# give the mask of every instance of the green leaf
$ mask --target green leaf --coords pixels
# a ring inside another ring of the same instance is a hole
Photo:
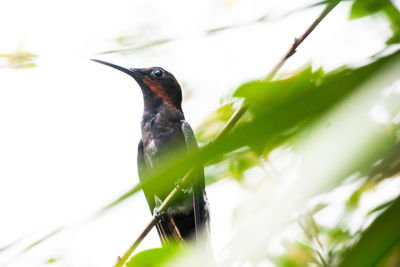
[[[55,235],[62,231],[64,227],[61,227],[56,229],[44,236],[32,243],[23,249],[21,253],[19,254],[21,254],[30,250]]]
[[[376,179],[368,179],[363,183],[353,192],[349,198],[346,203],[346,208],[351,209],[356,209],[358,206],[362,195],[369,190],[374,188],[378,183],[377,183]]]
[[[370,215],[377,212],[382,211],[384,209],[385,209],[393,204],[395,200],[391,200],[386,202],[385,202],[379,205],[373,209],[368,212],[368,215]]]
[[[235,96],[240,97],[244,97],[247,102],[252,104],[251,111],[254,116],[254,120],[236,131],[236,137],[248,145],[261,149],[263,145],[268,152],[282,143],[316,119],[349,94],[358,88],[360,84],[382,67],[387,59],[380,59],[366,66],[354,69],[343,67],[325,74],[320,69],[312,73],[311,68],[307,68],[284,80],[268,82],[262,81],[257,81],[245,84],[235,92]],[[239,140],[235,140],[237,146]]]
[[[390,5],[387,5],[384,10],[386,16],[389,20],[391,24],[392,36],[388,39],[386,43],[389,45],[390,44],[400,43],[400,13],[398,9],[392,4],[394,3],[390,3]]]
[[[316,89],[316,86],[320,83],[324,73],[321,68],[312,73],[311,65],[293,74],[289,78],[270,82],[268,81],[254,81],[243,84],[235,91],[234,96],[237,97],[244,97],[248,103],[253,105],[250,110],[256,113],[261,111],[264,113],[304,95]]]
[[[52,257],[54,258],[50,258],[44,263],[49,264],[51,264],[59,262],[60,260],[61,259],[57,258]]]
[[[385,15],[391,25],[392,35],[386,42],[388,45],[398,43],[400,42],[400,12],[393,3],[389,0],[355,0],[351,8],[350,19],[355,19],[375,14],[381,12]]]
[[[364,267],[375,266],[400,240],[400,229],[399,225],[400,219],[400,197],[398,197],[389,208],[374,220],[374,221],[362,234],[361,238],[349,252],[345,256],[339,267],[345,267],[349,266],[356,267]]]
[[[7,66],[11,68],[18,69],[31,68],[36,66],[35,62],[34,64],[34,60],[38,56],[29,52],[21,51],[19,46],[17,51],[12,53],[6,54],[0,54],[0,58],[3,58],[8,60],[8,62]]]
[[[180,246],[168,246],[168,247],[149,249],[141,252],[132,257],[130,261],[126,263],[126,267],[157,267],[162,266],[174,257],[180,250]]]
[[[204,143],[209,141],[216,137],[219,132],[223,126],[229,119],[235,111],[234,105],[235,104],[231,102],[223,105],[209,115],[202,124],[199,128],[196,133],[196,138],[199,143]]]
[[[331,244],[335,243],[339,243],[345,241],[345,242],[353,237],[349,231],[348,229],[344,229],[344,228],[340,226],[337,226],[333,228],[328,230],[327,231],[327,236]]]
[[[383,10],[384,7],[391,4],[389,0],[355,0],[351,8],[350,15],[350,19],[355,19],[367,16],[375,13],[379,11]]]
[[[287,255],[282,255],[274,259],[273,260],[277,267],[304,267],[308,266],[307,262],[305,263],[302,262],[297,259],[299,258],[294,258],[294,259]]]
[[[260,164],[259,159],[255,154],[255,153],[248,149],[237,151],[235,153],[231,153],[227,159],[229,167],[229,176],[239,181],[243,179],[245,171],[255,166]]]

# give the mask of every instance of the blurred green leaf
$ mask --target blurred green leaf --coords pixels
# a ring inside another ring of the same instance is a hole
[[[319,226],[320,234],[319,238],[324,241],[326,260],[328,266],[337,266],[338,259],[340,259],[343,254],[354,241],[355,238],[359,236],[357,233],[350,233],[350,230],[348,228],[348,224],[344,224],[342,220],[341,222],[332,227],[327,227]]]
[[[392,32],[392,36],[387,40],[387,44],[394,44],[400,42],[400,12],[396,7],[391,0],[355,0],[351,8],[350,19],[355,19],[375,14],[375,13],[382,12],[386,17],[390,23]]]
[[[61,260],[57,258],[49,258],[46,262],[46,264],[52,264],[57,262]]]
[[[307,238],[310,244],[317,244],[316,248],[310,246],[309,249],[311,249],[313,253],[312,253],[314,261],[318,264],[320,262],[315,259],[317,258],[320,260],[322,265],[326,265],[326,259],[324,258],[323,251],[323,246],[320,240],[319,233],[319,228],[316,223],[312,215],[310,214],[306,214],[299,219],[299,224]]]
[[[133,256],[126,264],[127,267],[157,267],[162,266],[174,257],[180,250],[180,246],[168,246],[168,247],[149,249],[141,252]]]
[[[398,243],[382,260],[375,266],[378,267],[398,267],[400,262],[400,243]]]
[[[386,154],[384,158],[375,163],[362,174],[362,176],[367,176],[366,181],[361,184],[353,193],[346,203],[348,208],[354,209],[358,207],[359,200],[364,193],[374,188],[384,179],[397,175],[400,171],[400,143],[398,143]]]
[[[297,263],[300,266],[306,266],[311,263],[318,264],[319,262],[316,258],[316,253],[315,249],[308,245],[304,243],[298,241],[294,242],[289,242],[285,241],[282,244],[285,248],[287,252],[283,258],[289,261],[284,261],[284,265],[285,264],[293,262]],[[281,260],[282,258],[283,254],[280,258]]]
[[[392,5],[387,6],[384,11],[390,22],[391,23],[392,37],[387,40],[387,44],[396,44],[400,43],[400,13],[399,11],[393,3],[390,4]]]
[[[302,260],[300,260],[300,257],[303,257],[303,254],[298,254],[300,255],[295,254],[296,252],[294,252],[294,251],[287,254],[284,254],[272,260],[278,267],[304,267],[308,266],[308,259]]]
[[[295,242],[296,247],[304,253],[308,259],[308,262],[317,263],[319,263],[318,262],[314,256],[315,252],[315,249],[304,243],[300,242],[296,241],[298,242]]]
[[[315,205],[308,213],[313,216],[314,215],[328,206],[328,204],[324,203],[319,203]]]
[[[378,184],[376,181],[369,179],[368,179],[363,183],[352,193],[350,197],[347,201],[346,204],[347,208],[352,209],[354,209],[358,207],[362,194],[372,189]]]
[[[347,95],[356,90],[361,83],[379,69],[391,56],[395,57],[398,53],[396,54],[376,61],[363,67],[354,69],[343,67],[325,74],[320,69],[313,73],[309,67],[282,81],[262,82],[258,81],[249,83],[239,87],[235,95],[245,97],[246,101],[253,106],[251,110],[255,118],[252,122],[235,133],[238,135],[247,136],[252,135],[252,137],[247,139],[248,146],[254,141],[254,146],[260,148],[260,144],[268,145],[268,151],[282,143],[297,132],[300,128],[304,128],[314,119],[318,117],[325,111],[337,103]]]
[[[230,157],[229,160],[229,168],[231,177],[239,181],[243,179],[244,173],[247,170],[259,164],[259,160],[257,156],[251,151],[242,151],[244,152],[236,153],[234,157]]]
[[[346,241],[353,237],[351,234],[348,229],[344,229],[344,228],[340,226],[337,226],[329,229],[327,229],[327,233],[328,239],[331,244],[336,244],[341,242]]]
[[[47,240],[58,233],[63,230],[63,227],[59,227],[61,228],[55,229],[55,230],[51,232],[34,242],[29,245],[25,248],[23,250],[21,253],[23,253],[29,250],[30,250],[43,242]]]
[[[222,179],[227,178],[232,178],[240,182],[244,177],[244,172],[249,169],[253,167],[258,166],[262,167],[261,160],[259,156],[255,154],[252,150],[248,148],[243,148],[245,149],[240,149],[227,154],[222,157],[218,158],[219,162],[212,162],[211,166],[207,168],[206,175],[206,185],[209,185]]]
[[[388,201],[384,203],[383,203],[380,205],[369,211],[368,214],[369,215],[373,214],[373,213],[381,211],[387,208],[393,204],[395,200],[396,199]]]
[[[368,170],[365,174],[366,175],[376,181],[377,181],[381,180],[385,178],[394,176],[400,173],[400,143],[396,144],[387,155],[373,166],[372,168]]]
[[[352,5],[350,15],[350,19],[354,19],[359,18],[370,15],[382,10],[387,6],[391,4],[391,0],[355,0],[353,4]]]
[[[220,130],[223,126],[229,119],[235,111],[233,102],[225,104],[220,107],[209,115],[203,122],[196,132],[196,138],[199,143],[204,143],[209,141],[216,137]]]
[[[0,58],[3,58],[7,60],[7,65],[5,65],[5,66],[16,69],[31,68],[36,66],[37,65],[33,62],[37,56],[37,55],[25,51],[21,51],[21,47],[19,47],[17,51],[12,53],[6,54],[0,54]]]
[[[235,91],[234,96],[237,97],[244,97],[248,103],[252,104],[250,110],[254,113],[264,113],[274,109],[275,108],[291,101],[316,89],[316,87],[322,80],[324,73],[321,68],[314,72],[312,71],[311,66],[309,66],[295,73],[291,74],[290,78],[270,82],[268,81],[255,81],[243,84]]]
[[[399,226],[400,218],[400,196],[381,214],[374,221],[363,233],[360,239],[352,249],[345,256],[339,267],[345,267],[349,266],[356,267],[364,267],[375,266],[400,240],[400,230]]]

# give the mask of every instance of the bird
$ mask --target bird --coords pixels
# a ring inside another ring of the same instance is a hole
[[[177,150],[181,154],[187,155],[198,150],[198,145],[191,127],[186,120],[181,106],[182,102],[182,92],[181,87],[173,74],[160,67],[140,68],[125,68],[102,60],[92,59],[94,61],[126,73],[134,79],[141,89],[144,103],[144,109],[141,124],[141,138],[138,145],[138,154],[137,159],[139,179],[151,212],[159,219],[156,225],[157,230],[163,246],[176,242],[186,243],[193,240],[200,242],[200,238],[208,237],[209,228],[209,210],[207,196],[205,190],[204,166],[196,167],[193,172],[193,177],[189,186],[181,189],[178,200],[173,203],[164,214],[160,214],[158,208],[182,177],[166,181],[161,181],[162,186],[156,186],[159,181],[146,182],[150,172],[159,167],[171,157],[176,155],[169,152]]]

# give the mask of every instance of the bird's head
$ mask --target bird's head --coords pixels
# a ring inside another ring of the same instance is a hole
[[[179,84],[173,75],[169,72],[160,67],[142,68],[126,68],[110,63],[95,59],[91,59],[94,61],[111,67],[121,71],[129,75],[134,78],[139,85],[142,91],[145,102],[145,105],[155,106],[159,105],[163,103],[171,107],[181,109],[182,95],[181,88]]]

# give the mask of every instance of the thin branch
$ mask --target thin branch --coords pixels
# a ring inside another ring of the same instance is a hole
[[[147,225],[146,227],[135,241],[127,251],[123,254],[122,258],[118,257],[114,267],[122,267],[124,263],[128,260],[130,256],[139,245],[141,242],[147,235],[151,230],[157,223],[159,221],[159,217],[158,217],[154,215],[153,216],[151,220]],[[180,181],[178,186],[174,188],[171,192],[163,202],[159,208],[159,210],[160,214],[165,213],[173,199],[178,195],[181,186],[182,188],[186,187],[186,184],[191,180],[192,170],[194,169],[192,169],[188,171],[188,172]]]
[[[276,74],[288,59],[295,53],[297,48],[318,25],[330,12],[341,0],[336,0],[331,2],[327,6],[317,18],[307,29],[299,38],[295,38],[294,42],[286,53],[274,68],[269,73],[264,80],[267,81],[272,80]],[[132,245],[125,253],[122,258],[118,257],[117,261],[114,267],[122,267],[124,263],[128,260],[130,256],[133,252],[154,226],[160,219],[159,217],[153,216],[151,220],[146,227]],[[218,135],[212,142],[214,142],[222,137],[230,131],[235,125],[241,117],[248,109],[249,105],[244,102],[241,105],[234,113]],[[179,192],[179,188],[175,187],[172,191],[163,202],[159,209],[161,213],[165,212]],[[181,180],[180,185],[184,185],[190,180],[193,169],[191,169]]]
[[[319,24],[332,10],[340,1],[341,0],[334,0],[336,1],[331,1],[318,17],[309,27],[300,37],[294,39],[294,41],[292,45],[278,63],[270,72],[266,77],[264,80],[267,81],[272,80],[276,74],[284,64],[287,60],[289,58],[296,53],[297,48],[308,36]]]
[[[128,260],[130,256],[133,252],[139,245],[141,242],[147,235],[152,229],[156,224],[158,221],[156,217],[154,215],[151,220],[143,231],[131,246],[124,254],[122,258],[118,257],[114,267],[122,267],[124,263]]]
[[[242,103],[239,107],[232,115],[228,121],[224,126],[216,137],[213,142],[217,141],[218,140],[223,136],[229,132],[235,125],[241,117],[247,110],[248,107],[246,103],[244,102],[242,102]]]

